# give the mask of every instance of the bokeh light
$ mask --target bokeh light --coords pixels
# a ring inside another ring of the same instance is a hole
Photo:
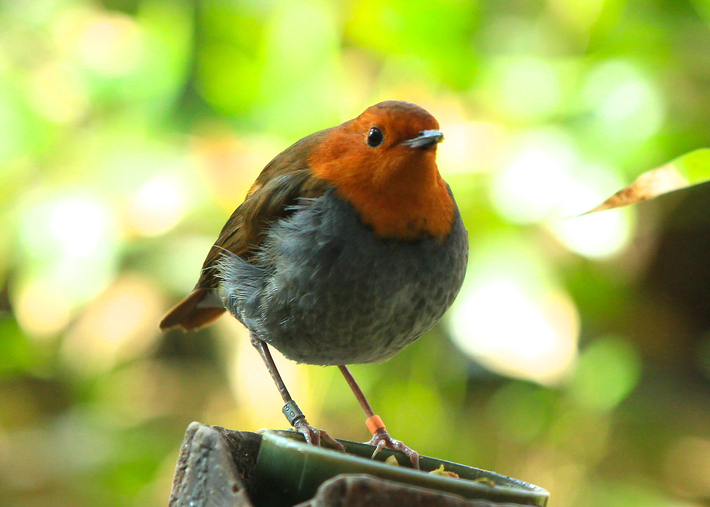
[[[177,224],[187,211],[187,203],[189,199],[189,190],[187,184],[175,174],[158,174],[140,186],[133,198],[130,207],[130,224],[136,233],[147,236],[154,236],[165,233]]]
[[[629,243],[632,236],[632,212],[628,210],[615,210],[555,221],[550,224],[550,228],[558,239],[570,250],[586,257],[599,258],[604,258],[620,253]]]
[[[19,236],[22,254],[25,258],[14,293],[18,307],[18,320],[30,335],[44,335],[58,332],[66,326],[75,308],[97,295],[110,281],[116,270],[118,237],[115,220],[110,209],[87,191],[83,193],[70,193],[45,197],[37,195],[27,207],[19,225]]]
[[[559,106],[562,99],[561,70],[554,62],[546,59],[523,56],[502,58],[496,61],[492,66],[492,71],[487,85],[490,89],[489,93],[493,103],[499,106],[503,114],[519,121],[527,121],[543,119],[552,116]]]
[[[640,359],[637,351],[626,341],[617,337],[602,337],[586,348],[580,359],[574,376],[571,382],[570,394],[578,404],[591,410],[608,411],[612,409],[626,398],[636,387],[640,377],[641,369]]]
[[[602,63],[592,70],[585,85],[583,96],[587,104],[592,110],[595,121],[599,122],[598,131],[614,143],[622,139],[628,142],[642,142],[658,131],[664,119],[662,99],[651,82],[632,64],[628,62],[611,60]]]
[[[110,370],[119,364],[143,353],[152,345],[157,336],[154,323],[161,316],[163,307],[161,293],[152,282],[135,274],[125,273],[105,291],[88,305],[82,315],[72,326],[62,344],[61,354],[70,367],[79,373],[90,374]]]
[[[512,240],[507,242],[496,241],[478,246],[472,257],[464,286],[451,314],[451,330],[453,337],[462,350],[487,367],[503,374],[547,384],[561,380],[570,370],[576,360],[579,319],[574,304],[561,288],[556,285],[534,254]]]
[[[687,3],[606,0],[527,2],[399,0],[327,0],[186,2],[181,0],[18,0],[0,3],[0,501],[4,505],[164,505],[184,429],[194,420],[241,430],[285,427],[280,398],[242,326],[228,315],[198,333],[159,332],[159,317],[194,286],[206,252],[263,167],[296,139],[351,118],[382,99],[415,101],[435,114],[445,135],[436,158],[469,230],[470,262],[462,293],[440,324],[388,362],[351,368],[390,433],[421,453],[505,473],[551,489],[551,506],[707,505],[710,428],[710,322],[706,196],[700,185],[622,209],[584,214],[652,168],[672,167],[673,182],[710,180],[710,93],[710,5],[700,0]],[[310,422],[343,439],[368,439],[361,410],[336,369],[293,364],[274,352],[282,374]]]

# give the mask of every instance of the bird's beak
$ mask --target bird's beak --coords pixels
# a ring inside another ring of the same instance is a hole
[[[417,137],[402,142],[399,144],[405,145],[412,149],[418,148],[424,150],[431,148],[444,139],[443,133],[439,130],[422,130]]]

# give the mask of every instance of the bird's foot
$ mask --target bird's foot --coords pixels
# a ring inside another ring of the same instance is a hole
[[[392,438],[384,427],[380,427],[373,433],[373,437],[367,444],[376,446],[376,449],[371,457],[373,458],[385,447],[403,452],[410,460],[415,469],[419,469],[419,455],[418,453],[401,442]]]
[[[305,418],[303,418],[295,422],[293,426],[299,432],[304,435],[305,438],[308,443],[316,446],[320,446],[322,442],[327,442],[338,451],[345,452],[344,446],[325,431],[310,426]]]
[[[304,435],[306,442],[312,445],[320,446],[322,441],[327,442],[338,451],[345,452],[344,446],[325,431],[312,427],[307,421],[305,416],[295,402],[292,400],[284,405],[283,412],[293,427],[300,433]]]

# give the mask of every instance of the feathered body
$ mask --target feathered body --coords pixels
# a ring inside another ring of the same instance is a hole
[[[244,202],[232,215],[208,255],[195,290],[165,317],[160,328],[179,326],[190,329],[210,323],[226,309],[260,339],[281,351],[286,357],[304,363],[328,365],[383,361],[398,352],[435,324],[455,299],[463,280],[468,254],[467,234],[452,195],[435,166],[435,146],[441,138],[436,120],[428,112],[410,103],[388,101],[369,108],[356,119],[301,139],[270,162],[255,182]],[[372,147],[379,138],[372,135],[376,127],[383,141]]]
[[[382,240],[363,224],[352,206],[331,189],[319,198],[303,201],[289,217],[278,222],[271,227],[260,249],[248,262],[237,256],[224,255],[217,265],[222,281],[219,291],[225,307],[259,338],[275,347],[289,359],[310,364],[333,365],[382,361],[396,354],[436,323],[453,301],[462,283],[466,262],[466,233],[458,214],[447,239],[429,238],[410,241]]]

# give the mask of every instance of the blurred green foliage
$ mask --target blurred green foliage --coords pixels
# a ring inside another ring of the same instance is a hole
[[[14,0],[0,3],[0,487],[2,505],[165,505],[183,431],[192,420],[244,430],[285,426],[278,395],[240,326],[228,318],[195,334],[159,333],[156,325],[164,311],[192,288],[207,249],[262,167],[276,154],[300,137],[345,120],[382,99],[410,100],[434,113],[447,137],[439,152],[439,167],[455,193],[471,236],[471,269],[459,300],[446,321],[388,363],[353,367],[354,373],[393,435],[422,453],[512,475],[550,489],[553,505],[705,505],[710,495],[710,320],[707,216],[699,205],[685,221],[684,204],[652,204],[575,219],[645,171],[710,144],[710,3],[706,0],[467,1],[461,0],[291,0]],[[278,359],[286,381],[313,423],[344,439],[367,439],[359,407],[335,369],[295,365]],[[698,150],[676,164],[693,183],[710,178],[708,150]]]

